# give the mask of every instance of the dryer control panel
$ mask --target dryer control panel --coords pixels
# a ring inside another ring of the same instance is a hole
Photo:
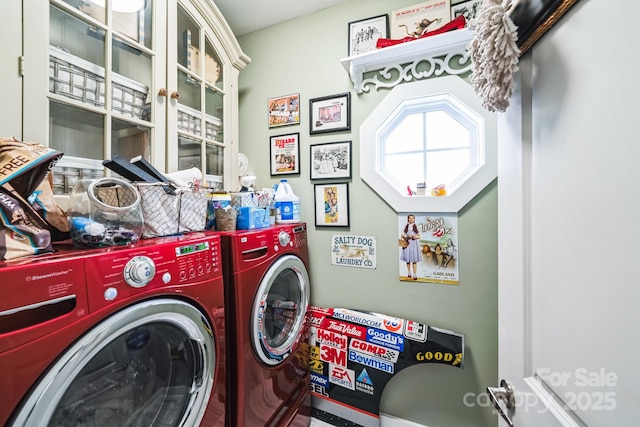
[[[306,223],[299,223],[294,225],[278,225],[273,230],[273,244],[281,248],[293,248],[298,249],[307,247],[307,242]]]
[[[306,224],[301,224],[293,227],[292,226],[292,230],[294,245],[296,248],[307,247],[307,241]]]

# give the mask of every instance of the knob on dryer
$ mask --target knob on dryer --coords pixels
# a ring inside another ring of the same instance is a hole
[[[289,245],[290,241],[291,241],[291,237],[289,233],[283,230],[279,232],[278,238],[280,245],[284,247]]]
[[[144,256],[136,256],[126,263],[123,274],[126,283],[135,288],[140,288],[145,286],[153,279],[156,270],[154,262],[151,258]]]

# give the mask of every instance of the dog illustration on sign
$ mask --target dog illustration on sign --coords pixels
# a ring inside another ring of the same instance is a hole
[[[361,258],[367,260],[369,259],[367,251],[365,248],[355,248],[347,244],[341,244],[339,247],[339,252],[336,254],[343,257],[356,258]]]

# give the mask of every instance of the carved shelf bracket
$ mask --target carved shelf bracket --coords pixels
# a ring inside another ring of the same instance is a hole
[[[466,47],[473,37],[468,29],[463,29],[383,48],[363,54],[342,59],[341,62],[349,74],[357,93],[369,92],[370,89],[391,88],[401,83],[445,75],[462,75],[471,71],[471,59]]]

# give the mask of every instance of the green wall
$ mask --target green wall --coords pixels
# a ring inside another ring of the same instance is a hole
[[[456,331],[465,334],[465,366],[463,370],[446,366],[420,365],[401,372],[388,385],[382,400],[381,412],[428,426],[497,426],[497,419],[487,404],[486,395],[479,398],[481,405],[467,405],[475,402],[486,386],[497,384],[497,186],[495,181],[458,213],[458,242],[460,262],[460,286],[402,282],[398,280],[397,215],[359,176],[359,126],[389,91],[385,90],[357,95],[346,72],[338,60],[347,56],[347,22],[387,13],[393,9],[417,3],[416,1],[352,0],[316,13],[240,37],[241,48],[253,60],[240,74],[240,133],[239,150],[248,156],[250,166],[258,177],[256,188],[271,187],[280,180],[269,176],[269,137],[280,134],[299,133],[301,145],[301,175],[286,176],[296,194],[301,198],[301,218],[308,224],[311,278],[312,304],[325,307],[342,307],[378,312]],[[353,175],[349,185],[350,205],[350,228],[315,228],[313,182],[309,178],[309,144],[352,140]],[[351,131],[309,136],[308,99],[351,91]],[[333,234],[374,236],[377,240],[377,269],[371,270],[331,265],[330,240]],[[267,129],[267,99],[299,92],[301,99],[301,124]]]

